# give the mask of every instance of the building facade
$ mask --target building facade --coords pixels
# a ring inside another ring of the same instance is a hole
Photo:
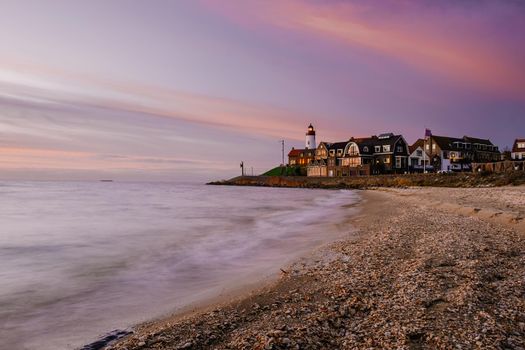
[[[334,177],[379,174],[400,173],[404,173],[408,171],[408,159],[409,153],[407,143],[401,135],[395,135],[390,133],[366,138],[352,138],[347,141],[333,143],[321,142],[318,146],[315,152],[315,159],[307,168],[307,176]]]
[[[314,161],[315,157],[315,149],[298,149],[292,148],[288,154],[288,166],[296,166],[305,167]]]
[[[431,159],[428,153],[424,150],[425,146],[425,140],[419,138],[413,145],[409,146],[409,160],[408,158],[409,166],[409,171],[413,173],[426,171],[429,172],[433,171],[433,167],[431,163]]]
[[[501,160],[501,154],[497,146],[493,145],[490,140],[475,138],[467,136],[460,138],[432,135],[424,142],[425,151],[430,155],[432,165],[435,171],[472,171],[472,163],[477,163],[496,162]]]
[[[512,160],[525,160],[525,139],[516,139],[513,146],[511,153],[511,156]]]

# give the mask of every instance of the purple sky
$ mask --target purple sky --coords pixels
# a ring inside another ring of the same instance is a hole
[[[385,132],[402,133],[410,143],[422,136],[426,126],[438,135],[487,137],[502,148],[525,134],[525,5],[518,1],[401,1],[397,0],[327,1],[217,1],[47,0],[2,0],[0,10],[0,179],[96,179],[104,177],[126,180],[204,180],[236,176],[240,159],[257,173],[280,163],[280,139],[285,138],[288,147],[302,146],[306,126],[311,122],[316,126],[318,141],[336,141]]]

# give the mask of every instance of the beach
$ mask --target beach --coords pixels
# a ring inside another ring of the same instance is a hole
[[[108,348],[115,350],[132,349],[352,349],[375,348],[424,349],[525,349],[525,186],[487,188],[388,188],[363,191],[359,214],[341,221],[353,233],[346,238],[327,245],[282,268],[278,279],[260,288],[219,300],[213,304],[137,326],[133,334]]]

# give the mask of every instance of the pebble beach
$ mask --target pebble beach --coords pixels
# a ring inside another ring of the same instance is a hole
[[[380,189],[363,191],[359,215],[348,217],[349,233],[347,237],[322,248],[288,266],[284,266],[278,279],[263,287],[200,309],[141,325],[133,334],[106,348],[111,350],[157,349],[525,349],[525,186],[491,188],[432,188]]]

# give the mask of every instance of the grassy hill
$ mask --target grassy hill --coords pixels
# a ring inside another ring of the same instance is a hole
[[[263,176],[299,176],[304,175],[306,174],[301,174],[301,168],[299,167],[280,167],[280,166],[272,169],[263,174]]]

